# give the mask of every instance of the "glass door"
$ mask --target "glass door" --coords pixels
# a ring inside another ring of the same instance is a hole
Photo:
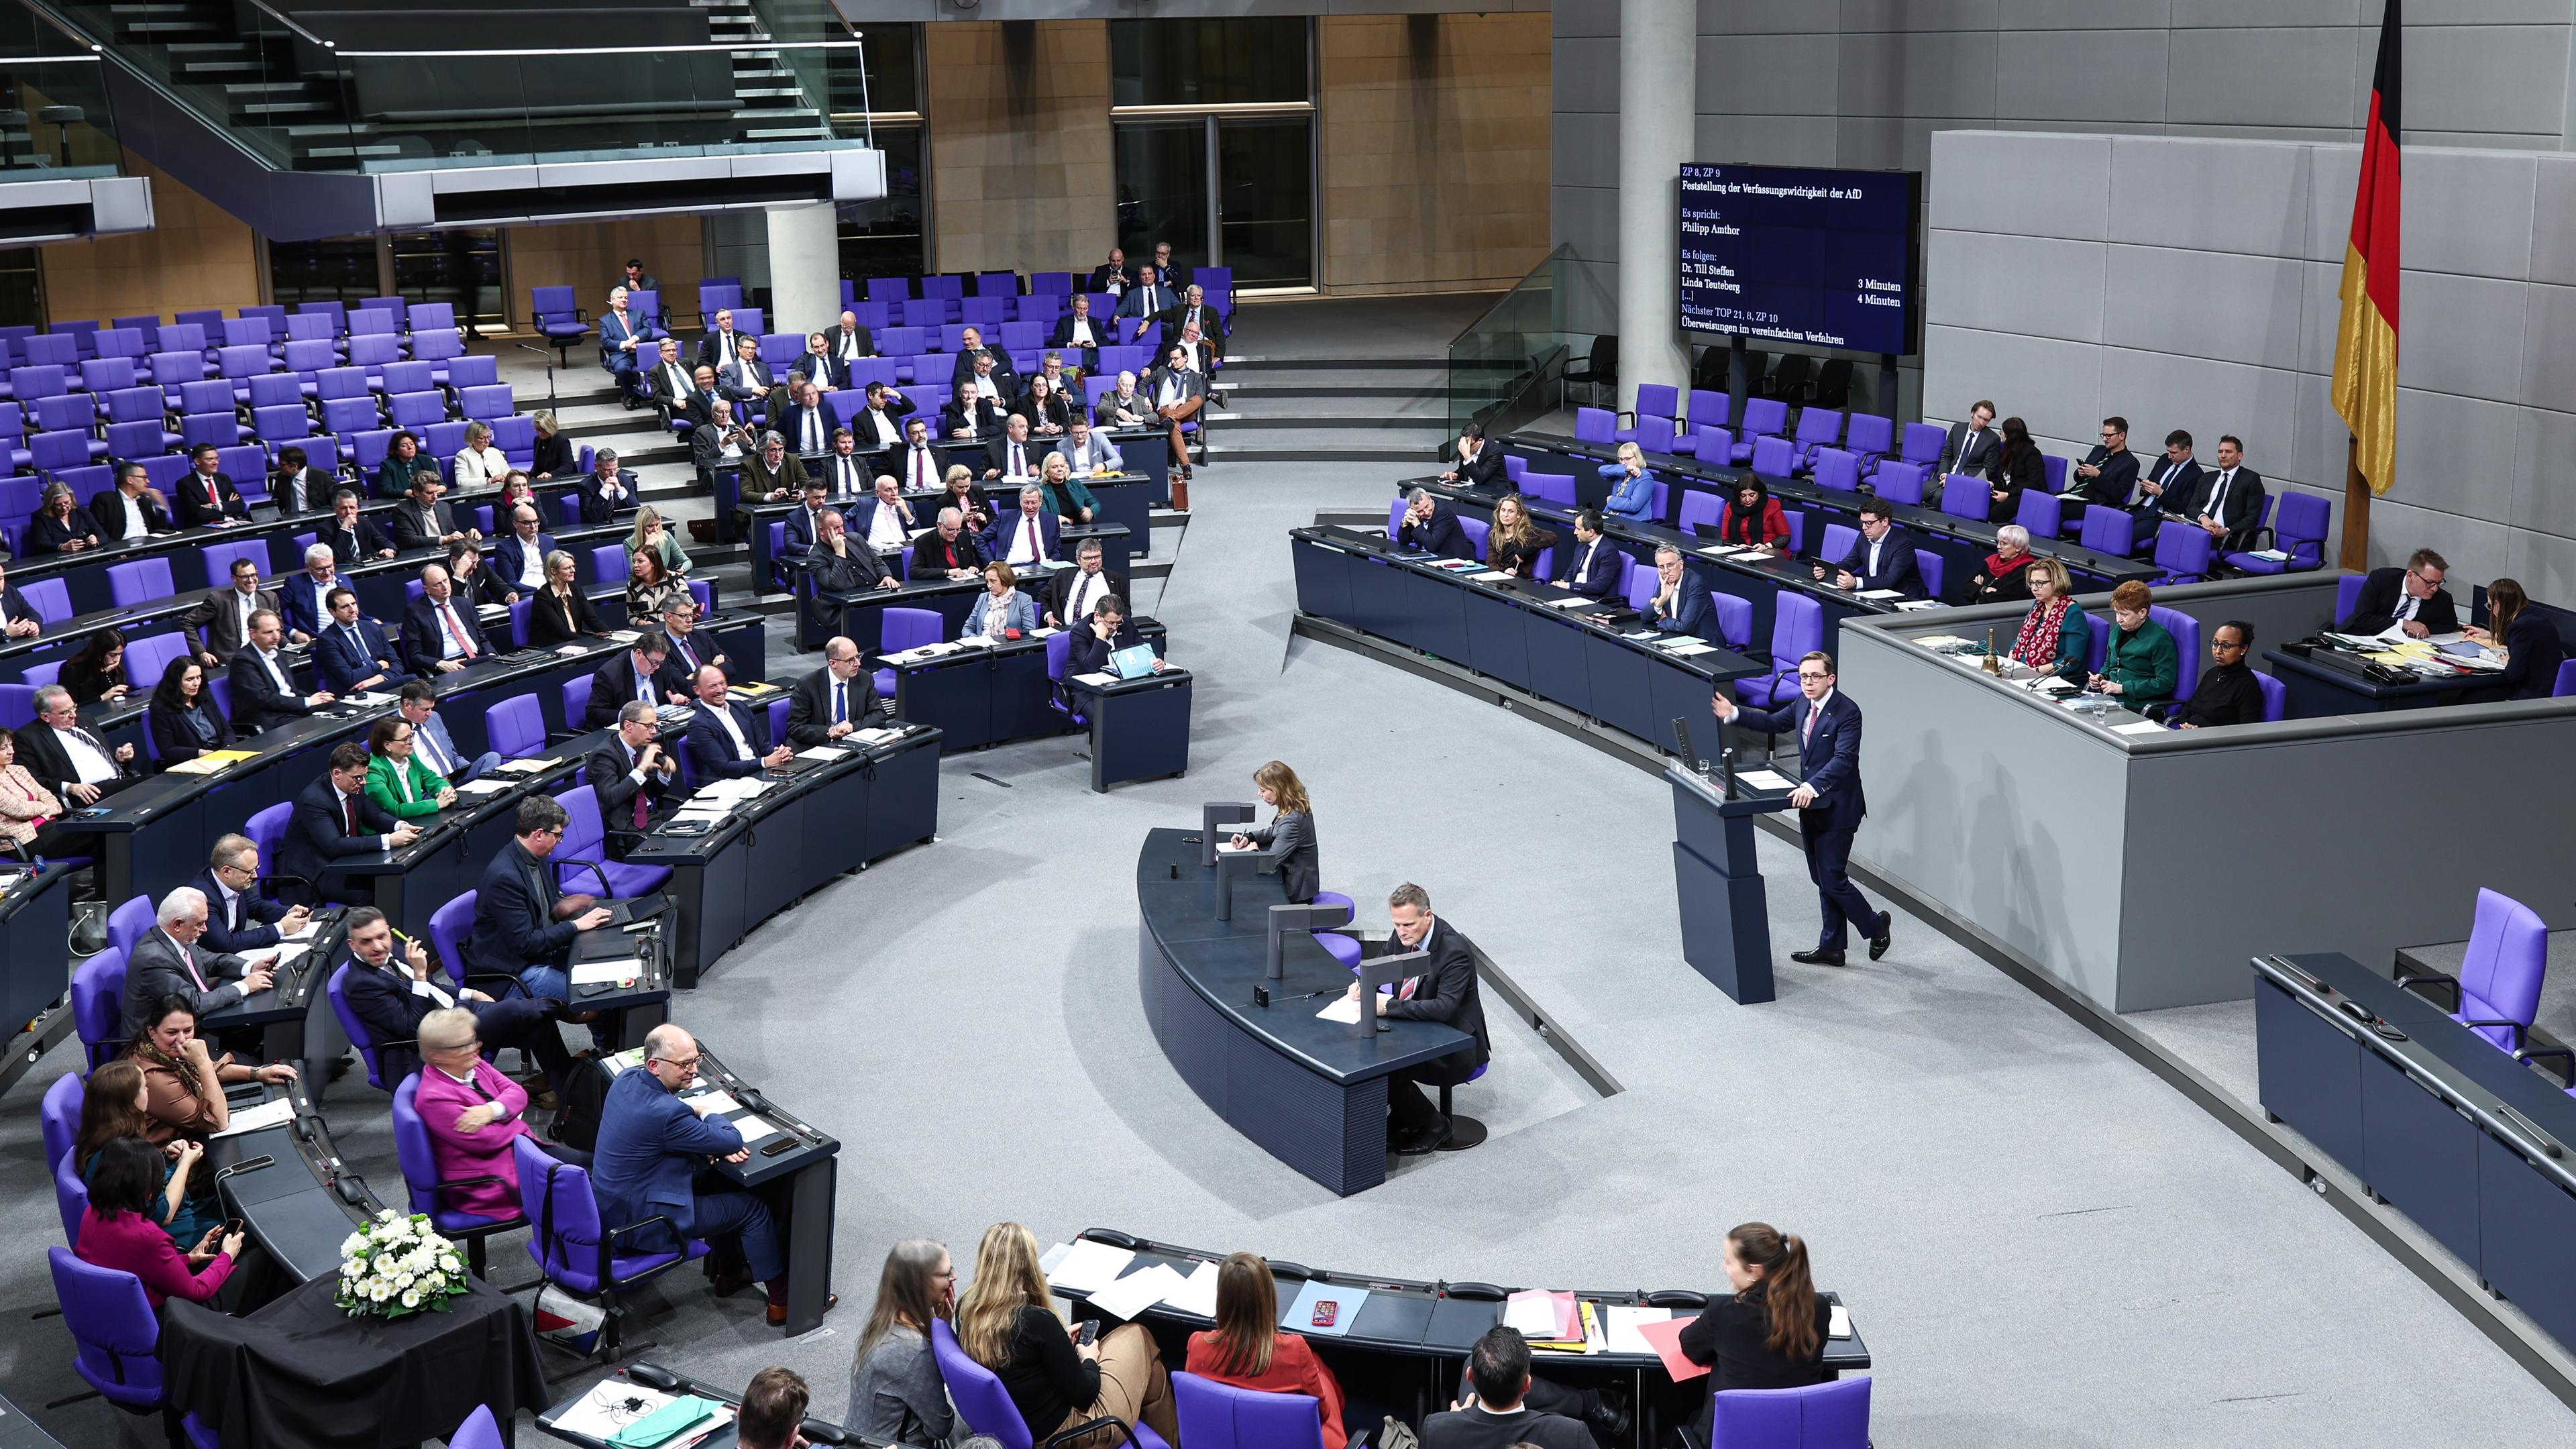
[[[1169,242],[1180,266],[1200,265],[1209,255],[1209,175],[1207,123],[1202,117],[1164,122],[1120,122],[1114,127],[1118,241],[1131,266],[1151,260],[1157,242]]]
[[[1237,288],[1303,287],[1313,283],[1313,123],[1311,117],[1215,117],[1221,250],[1217,259],[1232,270]]]

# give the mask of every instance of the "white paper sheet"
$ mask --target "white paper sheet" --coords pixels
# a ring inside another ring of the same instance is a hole
[[[731,1120],[732,1124],[740,1134],[747,1146],[758,1143],[778,1134],[778,1129],[765,1119],[755,1115],[745,1115]]]
[[[643,969],[638,958],[626,958],[621,960],[594,961],[576,964],[569,974],[569,985],[621,984],[640,979]]]
[[[1105,671],[1096,671],[1077,675],[1073,677],[1084,683],[1098,687],[1105,687],[1119,682],[1117,676]]]
[[[1830,1305],[1829,1326],[1829,1338],[1850,1338],[1852,1334],[1848,1309],[1841,1305]]]
[[[1647,1355],[1657,1352],[1638,1330],[1644,1324],[1669,1320],[1673,1315],[1672,1309],[1623,1305],[1604,1305],[1606,1309],[1606,1348],[1608,1352]]]
[[[1795,782],[1776,772],[1768,770],[1739,771],[1737,778],[1744,784],[1761,790],[1791,790],[1797,787]]]
[[[838,748],[830,745],[816,745],[797,751],[795,757],[810,760],[829,760],[839,758],[843,752]]]
[[[1185,1280],[1169,1266],[1158,1263],[1120,1278],[1106,1287],[1090,1292],[1091,1308],[1104,1315],[1121,1319],[1133,1319],[1149,1307],[1162,1301],[1166,1293],[1181,1288]]]
[[[273,969],[282,970],[310,952],[311,944],[308,939],[281,943],[272,949],[276,957]],[[254,953],[250,959],[271,953],[263,951]]]
[[[559,657],[574,657],[587,652],[587,646],[575,643],[561,646],[552,652]]]
[[[1052,1284],[1069,1290],[1088,1293],[1110,1285],[1134,1259],[1134,1250],[1086,1239],[1077,1242],[1049,1275]]]
[[[211,1134],[213,1138],[222,1138],[284,1125],[292,1121],[295,1115],[292,1101],[284,1097],[233,1111],[224,1130]]]
[[[1360,1006],[1356,1000],[1347,996],[1337,996],[1315,1015],[1320,1019],[1354,1025],[1358,1024]]]
[[[1569,611],[1595,607],[1598,601],[1583,596],[1567,596],[1569,597],[1549,600],[1550,606]]]
[[[598,1384],[555,1420],[550,1432],[606,1440],[623,1427],[673,1402],[673,1394],[652,1390],[617,1376]],[[642,1402],[643,1413],[629,1414],[624,1408],[629,1399]]]
[[[1863,599],[1880,600],[1901,598],[1901,591],[1893,589],[1873,589],[1856,592],[1855,597]]]
[[[2136,721],[2110,727],[2113,733],[2128,735],[2149,735],[2166,733],[2164,725],[2149,721]]]
[[[727,1092],[718,1090],[684,1099],[685,1103],[702,1117],[719,1115],[739,1110],[741,1104]]]
[[[1207,1318],[1215,1317],[1218,1268],[1218,1263],[1200,1262],[1179,1286],[1166,1292],[1163,1301],[1175,1310]]]

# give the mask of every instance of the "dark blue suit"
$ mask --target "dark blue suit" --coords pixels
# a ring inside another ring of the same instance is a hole
[[[2161,484],[2164,490],[2161,497],[2142,494],[2131,512],[2133,548],[2143,548],[2157,535],[2166,512],[2186,516],[2191,510],[2204,480],[2203,468],[2196,459],[2187,459],[2178,464],[2160,456],[2152,459],[2142,478]]]
[[[272,923],[284,917],[288,908],[284,904],[255,894],[256,886],[235,898],[229,906],[211,868],[200,872],[189,884],[205,896],[208,903],[207,924],[198,944],[206,952],[217,956],[245,954],[278,944],[282,937]]]
[[[753,775],[762,768],[758,757],[767,751],[764,722],[738,702],[729,699],[726,708],[753,752],[753,760],[739,759],[732,741],[703,700],[698,702],[686,731],[685,746],[696,776],[700,781]]]
[[[553,907],[560,896],[551,862],[536,860],[515,838],[489,862],[478,883],[473,929],[463,951],[468,972],[516,978],[531,995],[561,1001],[569,999],[569,981],[563,966],[579,932],[571,921],[554,920]]]
[[[1715,642],[1717,630],[1716,611],[1708,587],[1686,568],[1676,586],[1672,612],[1668,614],[1659,611],[1654,600],[1650,598],[1645,609],[1645,620],[1651,628],[1661,631],[1685,633]]]
[[[1408,515],[1400,523],[1396,541],[1402,548],[1426,551],[1440,556],[1466,559],[1474,557],[1474,548],[1454,514],[1436,502],[1428,524],[1419,523]]]
[[[495,546],[494,570],[514,589],[523,587],[521,582],[527,562],[528,546],[511,531],[502,536]],[[536,540],[535,551],[540,563],[545,555],[556,550],[558,546],[555,539],[541,530]],[[507,520],[495,520],[503,528],[509,527]]]
[[[432,677],[445,654],[445,625],[432,602],[425,594],[408,602],[403,619],[403,658],[407,667],[418,677]],[[452,592],[448,601],[458,630],[472,643],[475,658],[484,658],[493,652],[480,626],[475,607]]]
[[[1792,733],[1801,737],[1801,779],[1819,792],[1815,804],[1798,813],[1811,877],[1819,889],[1822,913],[1821,950],[1841,952],[1846,947],[1846,922],[1861,922],[1873,938],[1884,930],[1886,918],[1873,908],[1849,880],[1848,864],[1852,842],[1867,809],[1859,762],[1863,723],[1861,707],[1837,690],[1827,697],[1812,734],[1806,730],[1807,717],[1815,707],[1801,695],[1784,708],[1766,711],[1740,707],[1732,722],[1739,727],[1769,734]]]
[[[1857,538],[1852,550],[1835,565],[1855,578],[1854,591],[1893,589],[1910,598],[1921,598],[1927,593],[1915,554],[1913,539],[1891,525],[1879,547],[1878,571],[1869,571],[1870,542],[1865,534]]]
[[[703,1119],[641,1066],[620,1073],[606,1095],[589,1173],[603,1227],[610,1230],[665,1216],[674,1232],[653,1228],[620,1239],[621,1246],[638,1253],[676,1250],[679,1239],[738,1235],[744,1260],[756,1280],[771,1281],[785,1276],[785,1255],[769,1212],[752,1193],[732,1188],[701,1192],[695,1180],[707,1159],[743,1150],[741,1133],[722,1118]]]
[[[819,515],[810,513],[801,503],[783,519],[785,556],[791,558],[801,558],[810,552],[819,540],[817,526]]]
[[[1014,534],[1024,531],[1023,516],[1014,495],[1004,510],[997,515],[979,537],[989,560],[1007,561],[1011,551]],[[1037,520],[1047,559],[1063,558],[1059,543],[1060,531],[1056,515],[1041,506]],[[1016,574],[1022,565],[1013,565]]]
[[[810,439],[807,435],[808,411],[793,403],[781,409],[781,416],[772,424],[785,441],[788,453],[809,456],[827,454],[832,450],[831,436],[835,426],[827,405],[818,394],[816,406],[810,411],[815,432]]]
[[[330,615],[317,596],[326,596],[332,589],[349,586],[335,574],[331,582],[317,588],[309,574],[300,571],[283,580],[278,589],[282,615],[288,628],[313,636],[318,634],[320,624],[329,621]]]
[[[360,833],[349,834],[338,794],[326,772],[297,794],[273,871],[313,883],[307,898],[318,898],[323,874],[330,862],[350,856],[377,853],[381,847],[380,837],[392,833],[398,822],[366,797],[362,791],[352,797]]]
[[[345,627],[335,622],[316,633],[313,652],[316,668],[330,691],[341,696],[352,692],[356,682],[381,672],[387,676],[376,688],[390,690],[415,677],[405,670],[392,644],[376,621],[361,615],[352,626]],[[360,637],[353,645],[347,628],[354,627]]]
[[[1621,582],[1626,554],[1611,540],[1604,535],[1591,547],[1576,541],[1566,545],[1566,575],[1559,581],[1566,587],[1578,593],[1597,598],[1609,598],[1617,592]],[[1587,547],[1590,555],[1587,568]]]

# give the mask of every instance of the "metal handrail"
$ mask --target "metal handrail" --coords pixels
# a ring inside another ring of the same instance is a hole
[[[94,48],[92,53],[72,55],[52,56],[0,56],[0,69],[19,65],[69,63],[100,63],[104,57]]]

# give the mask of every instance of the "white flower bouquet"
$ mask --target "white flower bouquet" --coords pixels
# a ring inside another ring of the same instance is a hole
[[[398,1319],[421,1311],[445,1311],[449,1299],[469,1291],[465,1261],[454,1245],[431,1229],[425,1215],[405,1216],[390,1207],[344,1240],[335,1303],[352,1317],[365,1316]]]

